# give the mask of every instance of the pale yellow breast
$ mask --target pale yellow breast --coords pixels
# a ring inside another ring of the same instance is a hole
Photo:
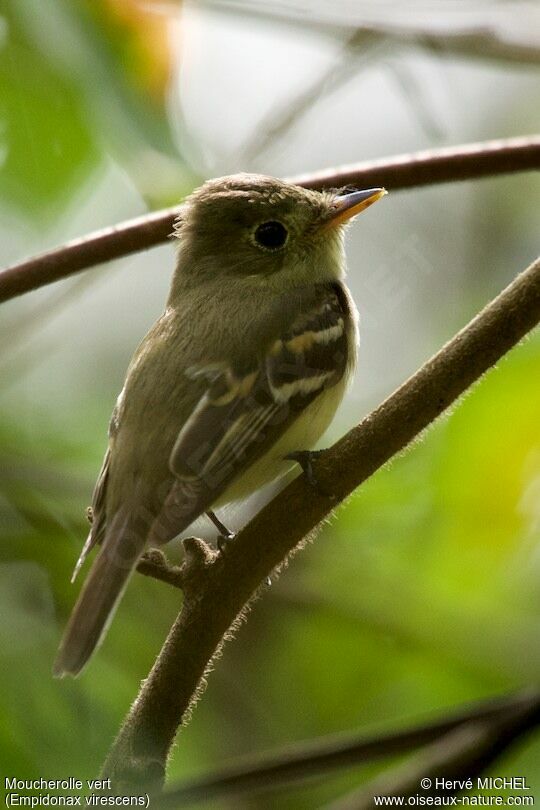
[[[291,426],[269,450],[238,476],[212,506],[218,507],[231,502],[244,499],[263,486],[283,476],[295,466],[295,462],[285,459],[286,455],[296,451],[309,450],[313,448],[330,425],[356,368],[358,341],[358,312],[347,288],[343,284],[343,293],[347,301],[347,314],[346,323],[348,350],[348,358],[347,367],[341,380],[335,385],[325,390],[308,406]]]

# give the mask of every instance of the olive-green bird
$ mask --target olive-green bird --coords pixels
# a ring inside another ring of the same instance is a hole
[[[175,231],[179,240],[178,258],[166,309],[136,350],[110,422],[108,447],[93,495],[93,521],[76,572],[93,546],[101,546],[68,623],[54,667],[55,675],[78,674],[102,637],[131,574],[144,551],[172,540],[204,512],[221,528],[222,524],[211,510],[244,497],[290,470],[296,452],[311,448],[328,427],[355,367],[357,344],[357,312],[345,284],[344,224],[384,195],[382,188],[347,193],[310,191],[267,176],[240,174],[208,181],[187,199]]]

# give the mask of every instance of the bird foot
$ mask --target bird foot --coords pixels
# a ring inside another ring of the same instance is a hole
[[[310,486],[319,494],[330,499],[335,500],[337,496],[333,493],[329,492],[322,486],[318,480],[313,467],[313,460],[319,457],[325,450],[310,451],[309,449],[304,451],[296,451],[285,455],[285,459],[294,461],[299,464]]]
[[[213,511],[210,510],[205,513],[209,519],[218,530],[219,534],[218,535],[216,544],[219,552],[223,553],[227,545],[234,540],[236,535],[226,527]]]
[[[219,553],[223,554],[228,545],[235,539],[236,534],[228,529],[216,515],[213,511],[207,511],[207,516],[217,529],[219,533],[217,539],[217,548]],[[267,587],[272,585],[271,579],[269,576],[264,580]]]

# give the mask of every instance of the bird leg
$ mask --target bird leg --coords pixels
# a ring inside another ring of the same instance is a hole
[[[218,529],[219,533],[217,540],[217,545],[218,551],[222,553],[226,547],[235,537],[235,533],[227,529],[225,525],[221,522],[217,516],[213,511],[210,510],[206,512],[207,516],[217,529]],[[266,586],[271,586],[271,579],[269,576],[265,579]]]
[[[235,533],[231,531],[224,525],[213,511],[209,510],[206,513],[207,516],[219,532],[217,540],[217,547],[220,552],[223,551],[227,543],[231,542],[235,538]]]
[[[286,455],[285,459],[294,461],[299,464],[310,486],[319,494],[323,496],[334,500],[336,495],[327,491],[323,488],[318,480],[313,467],[313,460],[317,458],[326,451],[322,450],[305,450],[303,451],[296,451]]]

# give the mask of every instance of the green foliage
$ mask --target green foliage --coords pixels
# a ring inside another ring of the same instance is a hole
[[[137,67],[137,56],[125,27],[113,25],[97,4],[64,0],[49,0],[46,20],[39,0],[6,0],[0,23],[0,201],[38,223],[49,222],[59,214],[109,151],[124,165],[144,195],[156,205],[179,200],[183,178],[182,164],[174,149],[162,96],[149,96],[147,89],[130,82],[129,73]],[[153,187],[148,189],[149,175],[153,177]]]
[[[76,83],[67,71],[58,70],[29,37],[16,13],[16,3],[10,2],[3,23],[2,31],[4,40],[0,62],[0,115],[2,138],[3,164],[0,168],[0,194],[2,201],[34,218],[50,217],[66,199],[70,191],[86,178],[96,163],[98,156],[94,133],[86,120],[86,111]]]

